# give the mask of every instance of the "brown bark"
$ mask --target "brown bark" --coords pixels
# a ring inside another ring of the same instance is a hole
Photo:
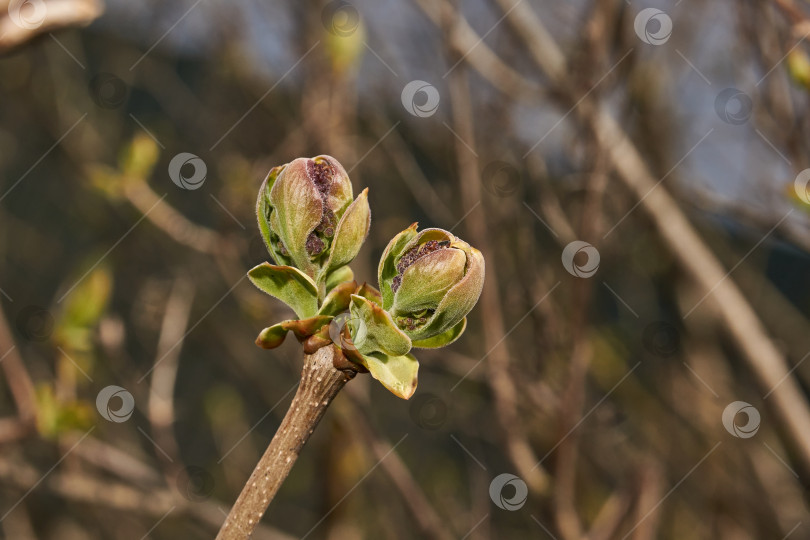
[[[343,360],[341,353],[333,346],[327,346],[305,357],[300,384],[287,413],[266,451],[259,461],[226,519],[216,540],[232,540],[249,538],[295,463],[301,450],[323,416],[332,400],[348,381],[355,375],[354,371],[337,369],[334,362]]]

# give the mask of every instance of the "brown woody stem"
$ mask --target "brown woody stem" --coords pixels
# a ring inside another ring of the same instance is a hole
[[[301,450],[323,416],[332,400],[356,372],[350,369],[342,369],[350,366],[338,349],[330,344],[305,357],[300,383],[294,398],[281,424],[266,451],[259,461],[218,533],[217,540],[232,540],[249,538],[295,463]]]

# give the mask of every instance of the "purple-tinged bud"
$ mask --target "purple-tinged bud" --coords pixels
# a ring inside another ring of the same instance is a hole
[[[484,274],[484,259],[480,252],[450,233],[440,229],[427,229],[418,233],[414,224],[391,240],[380,261],[378,276],[384,309],[390,312],[397,325],[412,339],[414,347],[425,346],[441,346],[460,336],[465,324],[464,319],[478,300],[483,286]],[[446,334],[446,340],[434,338]]]
[[[257,214],[260,230],[276,264],[297,267],[320,284],[325,283],[328,274],[350,262],[355,257],[367,235],[370,223],[370,215],[366,189],[353,201],[351,180],[338,160],[322,154],[314,158],[298,158],[287,164],[271,169],[260,190],[257,205]]]

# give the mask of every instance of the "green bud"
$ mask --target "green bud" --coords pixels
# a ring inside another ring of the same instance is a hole
[[[416,223],[391,240],[380,261],[378,272],[379,285],[384,309],[389,311],[395,324],[412,339],[414,347],[438,347],[446,345],[459,337],[465,328],[465,318],[477,301],[482,290],[484,277],[484,259],[479,251],[450,233],[441,229],[426,229],[418,233]]]
[[[348,175],[338,160],[322,154],[314,158],[298,158],[287,164],[271,169],[260,190],[257,205],[257,216],[260,230],[270,253],[277,265],[296,267],[316,281],[320,291],[324,291],[327,275],[352,261],[357,254],[368,233],[371,220],[366,189],[353,201],[352,185]]]

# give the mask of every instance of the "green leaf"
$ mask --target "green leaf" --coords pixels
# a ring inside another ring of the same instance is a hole
[[[319,315],[329,315],[334,316],[344,311],[349,308],[351,296],[357,287],[356,281],[350,281],[339,284],[328,293],[323,302],[319,311]]]
[[[289,330],[283,326],[285,321],[262,330],[254,342],[260,347],[266,349],[272,349],[281,345],[286,337]]]
[[[358,361],[369,370],[371,376],[382,383],[384,387],[400,398],[409,399],[417,388],[419,363],[417,359],[410,354],[398,356],[390,356],[380,353],[371,353],[359,356]]]
[[[361,192],[361,193],[350,205],[340,219],[336,227],[333,241],[330,250],[328,262],[321,271],[327,273],[335,269],[348,264],[355,258],[366,238],[370,227],[370,210],[368,202],[368,187]]]
[[[114,275],[108,265],[102,264],[91,268],[66,298],[67,300],[63,306],[63,310],[59,322],[59,326],[80,327],[90,327],[96,325],[106,310],[113,288],[113,281]]]
[[[273,208],[271,216],[271,225],[286,247],[295,266],[314,278],[316,268],[311,259],[306,248],[307,237],[321,221],[323,210],[323,203],[316,187],[307,174],[307,159],[299,158],[287,165],[278,176],[269,193],[269,201]]]
[[[64,433],[76,430],[87,430],[93,423],[93,416],[96,410],[86,402],[77,400],[68,400],[64,398],[58,398],[53,386],[40,382],[35,389],[34,398],[36,402],[36,426],[40,434],[46,439],[55,439]]]
[[[91,370],[95,360],[93,341],[95,333],[95,327],[106,311],[112,295],[114,276],[108,265],[102,263],[90,271],[85,276],[65,298],[61,312],[57,315],[53,329],[52,339],[55,344],[67,350],[66,354],[70,355],[79,365],[83,365],[83,369]]]
[[[157,143],[150,138],[144,135],[135,136],[130,144],[125,149],[124,153],[119,161],[120,169],[124,176],[136,178],[149,178],[159,158],[160,154]]]
[[[359,295],[352,295],[350,309],[352,318],[350,324],[352,331],[352,339],[355,346],[362,355],[374,352],[379,352],[392,356],[400,356],[406,354],[411,349],[411,342],[407,335],[396,326],[389,313],[373,302]]]
[[[426,339],[413,341],[412,346],[416,348],[440,348],[449,345],[458,339],[466,329],[467,321],[466,316],[457,324],[445,332]]]
[[[328,292],[336,286],[343,282],[352,281],[354,275],[352,269],[348,266],[343,266],[332,271],[327,277],[325,287],[326,292]]]
[[[290,262],[289,258],[282,255],[274,247],[272,241],[272,234],[270,226],[269,217],[272,209],[269,203],[269,193],[277,177],[286,165],[283,165],[272,168],[263,182],[260,188],[257,200],[256,209],[257,220],[260,233],[269,252],[275,264],[286,264]]]
[[[381,294],[377,289],[367,283],[365,283],[357,289],[356,294],[365,298],[381,306],[383,302]]]
[[[401,283],[394,296],[394,302],[390,309],[394,315],[403,315],[429,309],[434,309],[451,288],[464,277],[467,258],[465,251],[452,248],[439,250],[421,257],[407,268],[402,275]]]
[[[477,249],[469,247],[468,267],[465,276],[449,290],[425,325],[408,334],[414,340],[420,341],[443,333],[456,326],[470,312],[477,302],[483,287],[485,272],[483,255]]]
[[[391,289],[391,282],[397,274],[396,264],[396,260],[402,253],[405,247],[417,234],[417,229],[418,223],[413,223],[406,229],[399,233],[390,241],[381,257],[378,269],[378,282],[383,301],[382,306],[387,309],[393,304],[394,293]]]
[[[319,315],[307,319],[297,320],[287,320],[276,324],[261,331],[255,342],[260,347],[267,349],[276,348],[282,344],[288,332],[292,331],[300,341],[316,333],[332,321],[332,317]]]
[[[314,316],[318,310],[318,297],[317,288],[311,278],[296,268],[285,266],[276,266],[265,262],[248,271],[248,275],[251,281],[260,289],[285,303],[292,308],[300,319],[305,319]]]

